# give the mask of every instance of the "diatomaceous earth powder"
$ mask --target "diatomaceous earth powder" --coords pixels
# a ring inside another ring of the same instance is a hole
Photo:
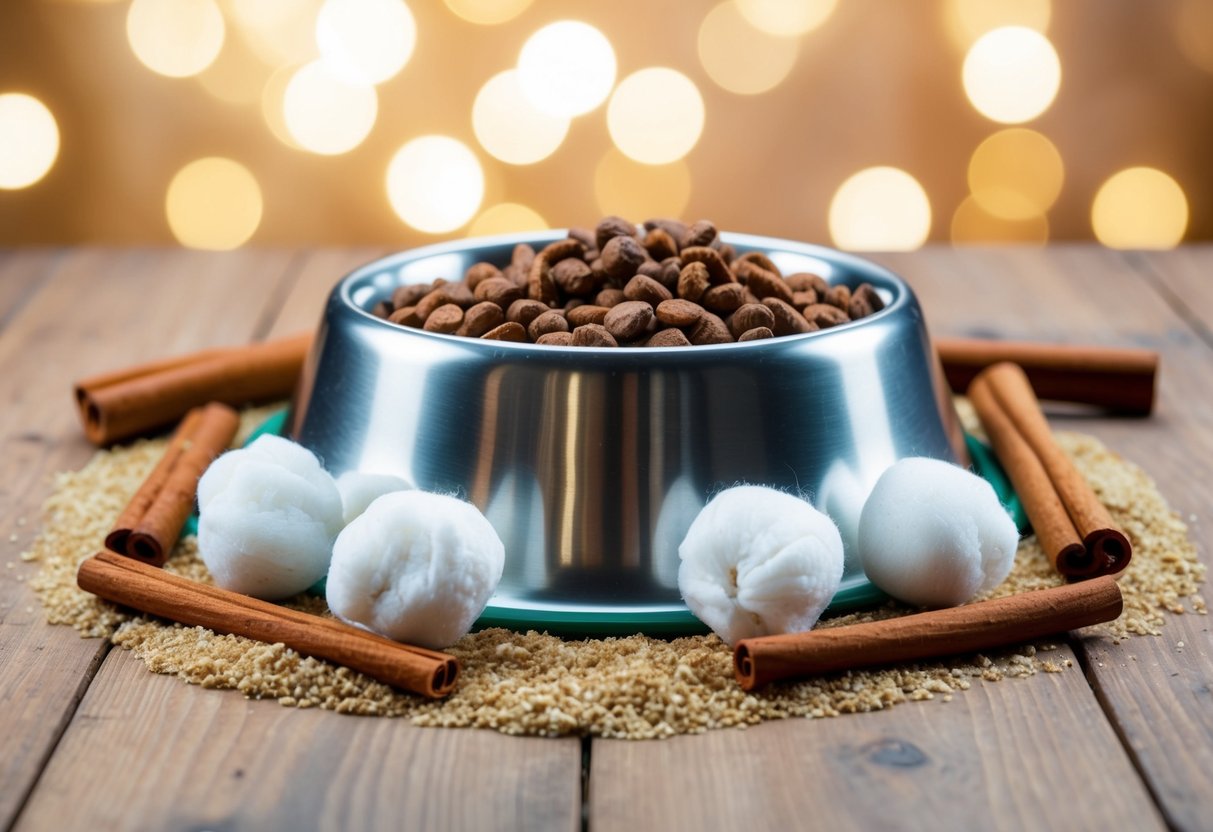
[[[486,727],[510,734],[577,734],[636,739],[662,737],[790,717],[820,717],[879,710],[910,700],[949,699],[975,682],[1066,670],[1072,662],[1043,642],[1010,650],[888,668],[832,674],[746,693],[733,681],[731,651],[714,635],[665,640],[643,637],[570,640],[533,632],[521,634],[495,628],[467,635],[449,649],[462,663],[460,682],[450,698],[436,702],[397,692],[357,673],[282,647],[122,613],[74,586],[78,563],[99,549],[111,523],[164,451],[164,440],[144,441],[97,454],[81,471],[59,475],[44,509],[43,528],[27,557],[42,562],[34,584],[51,623],[72,625],[86,636],[107,636],[142,659],[150,669],[205,687],[234,689],[251,698],[276,698],[285,706],[325,708],[344,713],[404,717],[421,726]],[[1148,476],[1088,436],[1061,433],[1058,438],[1134,544],[1134,559],[1122,581],[1126,610],[1119,620],[1091,630],[1117,640],[1132,634],[1160,634],[1168,612],[1204,614],[1206,605],[1197,592],[1205,573],[1181,520],[1170,510]],[[989,597],[1040,589],[1061,583],[1032,537],[1021,542],[1012,574]],[[179,543],[165,568],[195,580],[210,582],[192,537]],[[892,603],[860,613],[821,620],[819,628],[907,614],[909,609]],[[328,616],[322,600],[299,595],[289,605]],[[246,426],[266,418],[263,411],[245,417]]]

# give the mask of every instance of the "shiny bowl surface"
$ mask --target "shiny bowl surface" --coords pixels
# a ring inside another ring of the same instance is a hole
[[[677,591],[678,545],[710,495],[735,483],[763,484],[801,494],[832,515],[843,533],[848,559],[836,607],[874,594],[852,552],[861,503],[883,469],[905,456],[928,456],[966,463],[965,440],[928,338],[920,306],[907,284],[888,270],[858,257],[808,244],[737,234],[721,235],[740,252],[762,251],[786,273],[813,271],[833,283],[871,283],[887,302],[884,310],[859,321],[803,335],[743,343],[675,348],[574,348],[479,340],[400,327],[372,316],[369,310],[400,284],[460,278],[470,264],[485,260],[505,265],[516,242],[541,246],[565,235],[557,231],[451,242],[398,253],[361,267],[340,281],[331,293],[288,422],[290,435],[317,453],[334,476],[350,470],[399,474],[422,488],[466,497],[484,512],[506,545],[505,574],[482,623],[607,632],[675,632],[696,628]]]

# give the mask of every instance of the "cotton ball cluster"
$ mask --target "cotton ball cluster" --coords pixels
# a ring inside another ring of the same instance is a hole
[[[805,501],[774,489],[758,486],[739,486],[721,492],[700,511],[679,548],[680,566],[677,585],[692,612],[730,645],[746,637],[810,630],[838,589],[843,569],[843,544],[834,522]]]
[[[468,632],[500,582],[504,564],[504,546],[492,526],[474,506],[453,497],[419,491],[400,491],[379,497],[337,537],[327,581],[327,600],[332,611],[341,618],[401,642],[438,649],[451,645]]]
[[[987,481],[957,466],[930,458],[906,458],[892,465],[878,480],[862,511],[859,529],[860,556],[865,573],[876,586],[896,598],[913,605],[936,607],[955,606],[1001,583],[1011,570],[1018,543],[1018,530]]]
[[[363,473],[356,471],[349,471],[338,477],[336,483],[343,504],[343,521],[346,526],[364,512],[375,499],[388,493],[412,489],[413,485],[400,477],[388,474]]]
[[[267,600],[277,600],[300,593],[326,575],[333,541],[342,527],[342,500],[333,480],[310,451],[291,441],[265,434],[245,448],[224,453],[211,464],[198,483],[199,520],[198,545],[202,559],[220,587]]]

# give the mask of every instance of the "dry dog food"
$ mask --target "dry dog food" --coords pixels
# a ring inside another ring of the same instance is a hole
[[[470,337],[541,344],[599,347],[622,346],[671,347],[748,341],[815,331],[865,317],[883,308],[883,300],[870,284],[831,286],[818,274],[798,273],[784,276],[770,259],[758,251],[738,255],[732,245],[722,242],[713,223],[701,220],[690,225],[672,219],[652,219],[640,227],[613,215],[602,220],[593,231],[574,227],[567,238],[552,243],[538,252],[525,243],[516,246],[505,268],[484,261],[472,265],[458,283],[444,280],[402,286],[373,309],[375,315],[404,326]]]

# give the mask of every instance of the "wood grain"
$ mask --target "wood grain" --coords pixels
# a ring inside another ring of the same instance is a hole
[[[55,267],[65,256],[64,251],[56,249],[23,249],[19,250],[0,250],[0,332],[49,277]]]
[[[640,829],[999,829],[1161,829],[1164,824],[1079,672],[1070,671],[986,684],[978,683],[949,703],[929,702],[901,705],[882,712],[837,718],[766,723],[742,731],[726,730],[656,742],[594,741],[589,792],[590,828],[600,832]],[[1063,647],[1054,660],[1073,655]]]
[[[1199,330],[1206,343],[1213,345],[1213,244],[1206,243],[1163,252],[1126,252],[1123,257],[1136,273],[1142,275],[1154,285],[1179,316],[1187,320]]]
[[[168,830],[184,829],[329,830],[463,829],[576,830],[580,819],[580,747],[578,741],[513,738],[491,732],[417,728],[401,720],[345,716],[317,710],[286,709],[271,701],[247,701],[236,692],[204,690],[150,674],[125,650],[113,650],[89,690],[15,829]]]
[[[39,507],[49,492],[52,473],[80,467],[94,451],[82,438],[71,402],[70,381],[79,374],[119,366],[169,351],[247,340],[263,302],[264,290],[283,276],[284,257],[250,252],[226,258],[189,254],[179,257],[166,252],[133,251],[120,253],[82,250],[60,260],[47,259],[48,275],[22,278],[39,281],[35,292],[0,334],[0,537],[6,566],[0,568],[0,736],[15,738],[0,756],[0,828],[6,827],[19,809],[108,647],[104,640],[82,640],[71,628],[46,626],[39,603],[26,584],[37,565],[18,562],[18,554],[27,548],[39,526]],[[5,270],[2,297],[16,273]],[[249,281],[246,270],[267,276],[261,281]],[[23,268],[33,269],[34,257]]]

